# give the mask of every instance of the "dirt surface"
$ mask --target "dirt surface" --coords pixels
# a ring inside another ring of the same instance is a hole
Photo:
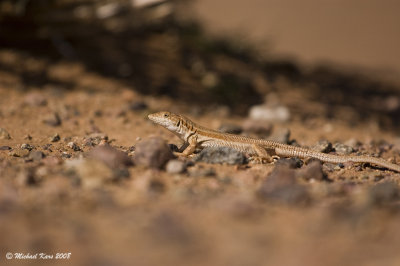
[[[310,160],[279,160],[271,164],[216,164],[199,162],[190,158],[172,158],[171,149],[182,144],[177,137],[146,119],[149,113],[164,110],[181,113],[204,126],[257,137],[277,139],[293,145],[299,145],[338,154],[365,154],[381,157],[394,163],[400,163],[400,142],[398,132],[400,106],[398,88],[364,76],[337,72],[327,68],[308,71],[296,68],[296,64],[256,60],[249,50],[236,50],[222,42],[205,40],[209,48],[201,49],[176,26],[169,24],[165,30],[157,28],[139,36],[131,35],[141,46],[148,59],[139,75],[134,72],[127,77],[101,70],[101,62],[106,62],[108,57],[98,58],[96,48],[91,54],[84,44],[78,47],[88,55],[80,60],[52,56],[27,47],[9,48],[18,42],[10,37],[9,43],[0,49],[0,264],[140,265],[400,265],[398,247],[400,243],[399,173],[371,165],[348,164],[336,165]],[[278,119],[255,121],[252,113],[256,107],[274,111]],[[97,48],[109,46],[109,54],[119,50],[110,42],[93,41]],[[125,53],[131,61],[138,58],[129,53]],[[116,55],[115,65],[123,62]],[[14,258],[5,259],[9,251]],[[186,84],[198,84],[193,87],[185,88]],[[58,252],[65,258],[56,259]]]

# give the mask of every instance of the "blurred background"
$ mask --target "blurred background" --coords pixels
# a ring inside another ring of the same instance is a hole
[[[209,161],[173,158],[171,150],[182,143],[172,134],[147,120],[148,113],[164,110],[185,114],[200,124],[224,132],[271,139],[328,153],[376,156],[397,164],[400,157],[400,2],[369,0],[279,0],[1,0],[0,8],[0,266],[4,263],[6,253],[72,253],[71,260],[51,260],[51,264],[88,265],[339,265],[400,265],[399,247],[400,243],[400,174],[370,165],[333,164],[297,159],[280,160],[273,164],[243,164],[247,158],[239,152],[237,159],[226,152]],[[42,260],[6,261],[13,263],[44,264]]]

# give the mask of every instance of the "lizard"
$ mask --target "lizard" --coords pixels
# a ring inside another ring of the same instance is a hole
[[[281,157],[298,157],[303,159],[314,158],[323,162],[336,163],[336,164],[349,162],[356,163],[368,163],[389,169],[400,173],[400,165],[389,162],[381,158],[361,155],[337,155],[324,153],[302,147],[294,146],[271,140],[261,139],[221,132],[204,127],[195,123],[185,116],[166,111],[148,114],[148,118],[155,123],[164,127],[176,135],[185,142],[181,149],[182,151],[173,154],[186,157],[193,155],[197,148],[214,147],[229,147],[242,152],[250,156],[254,156],[255,161],[267,162],[271,162],[275,159]]]

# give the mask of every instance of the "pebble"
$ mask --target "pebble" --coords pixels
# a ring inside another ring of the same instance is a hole
[[[17,148],[19,149],[12,150],[9,154],[10,156],[17,157],[27,157],[29,154],[29,150],[23,149]]]
[[[246,132],[253,133],[259,135],[269,136],[271,134],[273,127],[273,125],[272,124],[265,121],[263,121],[247,119],[247,120],[244,121],[243,126],[243,130]]]
[[[12,138],[11,137],[7,130],[3,128],[0,128],[0,139],[4,140],[8,140]]]
[[[47,104],[47,100],[42,93],[38,92],[31,92],[27,94],[26,95],[24,98],[24,103],[30,106],[36,107],[39,106],[43,106]]]
[[[98,146],[90,150],[89,154],[88,152],[88,157],[102,162],[106,165],[111,168],[116,168],[134,165],[131,159],[126,153],[108,145],[104,145],[102,146]]]
[[[11,150],[11,147],[7,146],[0,146],[0,150]]]
[[[30,152],[29,155],[29,159],[30,159],[36,162],[39,161],[41,161],[45,156],[45,154],[43,152],[39,151],[32,151],[34,152]]]
[[[61,139],[59,134],[57,133],[49,139],[51,140],[49,141],[53,142],[57,142]]]
[[[183,173],[186,169],[186,164],[182,161],[175,159],[168,161],[168,163],[166,165],[166,172],[167,172],[171,174],[178,174]]]
[[[254,120],[272,121],[275,122],[285,122],[289,120],[290,120],[291,115],[289,110],[286,106],[278,105],[256,105],[252,107],[251,106],[249,113],[249,117]]]
[[[73,156],[67,152],[62,152],[61,155],[62,158],[70,158]]]
[[[269,200],[280,203],[291,204],[304,204],[310,202],[310,196],[307,189],[304,185],[299,184],[296,179],[296,170],[281,166],[276,166],[269,176],[265,179],[257,193],[260,198],[264,200]]]
[[[306,166],[298,171],[296,174],[297,177],[302,178],[306,180],[313,180],[311,179],[318,180],[323,180],[324,178],[324,174],[322,170],[322,165],[320,161],[316,160],[315,160],[311,162]]]
[[[29,144],[25,143],[21,144],[20,148],[23,149],[25,149],[30,151],[34,149],[35,147]]]
[[[84,146],[94,147],[100,144],[107,144],[108,142],[108,137],[106,134],[102,133],[93,133],[83,138]]]
[[[320,140],[316,145],[312,146],[312,149],[316,151],[324,153],[328,153],[332,151],[333,151],[333,147],[331,143],[329,141],[325,140]]]
[[[243,130],[242,129],[240,126],[233,124],[223,124],[219,127],[218,131],[222,132],[223,133],[238,134],[242,133]]]
[[[62,123],[60,116],[59,117],[58,113],[54,112],[43,119],[43,122],[48,125],[51,126],[56,127],[61,125]]]
[[[79,146],[74,142],[70,142],[67,144],[67,148],[68,147],[75,151],[79,151],[81,150]]]
[[[241,152],[229,147],[206,147],[198,154],[194,157],[194,161],[199,162],[203,162],[215,164],[221,164],[225,163],[231,165],[244,164],[248,161],[247,160],[244,154]]]
[[[354,151],[352,147],[346,145],[341,143],[335,143],[333,146],[334,150],[335,148],[336,153],[340,154],[341,155],[346,155],[352,153]]]
[[[300,168],[302,167],[304,163],[303,162],[300,158],[296,157],[291,157],[293,158],[282,158],[275,162],[275,166],[279,166],[286,167],[292,169]]]
[[[146,167],[159,169],[163,168],[167,161],[174,157],[169,147],[164,140],[158,137],[151,137],[153,138],[148,138],[141,141],[137,144],[135,148],[135,152],[133,158],[135,165],[141,165]]]

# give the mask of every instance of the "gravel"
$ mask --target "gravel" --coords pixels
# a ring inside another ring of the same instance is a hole
[[[133,158],[135,164],[140,165],[151,168],[160,169],[164,167],[167,162],[174,157],[169,147],[166,142],[162,139],[158,137],[154,137],[146,139],[141,141],[137,144],[135,148],[135,152]]]

